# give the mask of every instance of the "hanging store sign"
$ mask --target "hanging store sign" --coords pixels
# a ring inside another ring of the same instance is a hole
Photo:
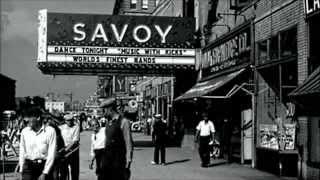
[[[194,18],[169,17],[149,16],[119,16],[105,15],[81,14],[49,13],[44,9],[39,12],[39,17],[38,62],[39,67],[43,72],[48,74],[63,73],[70,74],[82,71],[97,73],[101,70],[110,72],[125,73],[131,70],[145,74],[155,69],[164,71],[169,70],[173,72],[176,70],[193,70],[195,63],[195,55],[193,35],[194,31]]]
[[[320,13],[320,0],[304,0],[305,13],[307,18],[313,15]]]
[[[252,23],[248,22],[236,28],[231,32],[214,41],[214,42],[203,49],[203,59],[201,63],[201,67],[203,71],[203,77],[208,76],[221,71],[246,63],[250,62],[251,40],[251,24]]]

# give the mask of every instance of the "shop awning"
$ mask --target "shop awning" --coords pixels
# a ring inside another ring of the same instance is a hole
[[[183,100],[188,99],[200,97],[207,95],[207,94],[216,90],[223,86],[241,74],[245,70],[243,67],[243,69],[236,71],[232,73],[220,76],[206,81],[200,82],[199,82],[196,84],[189,90],[182,95],[176,98],[175,101]],[[225,96],[218,96],[215,98],[225,98]]]
[[[289,96],[293,97],[298,96],[308,96],[313,95],[311,96],[318,95],[319,97],[320,93],[320,67],[318,67],[303,83],[303,84],[298,87],[290,93],[289,92]]]

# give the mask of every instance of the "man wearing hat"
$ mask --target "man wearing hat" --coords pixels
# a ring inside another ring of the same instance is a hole
[[[103,176],[110,180],[124,180],[128,179],[130,175],[129,170],[131,164],[132,158],[133,148],[132,137],[130,129],[130,124],[129,120],[121,115],[120,109],[117,103],[115,98],[109,98],[102,102],[100,107],[103,108],[105,118],[107,119],[105,130],[106,135],[105,152],[103,165],[104,172]]]
[[[70,166],[71,172],[71,180],[78,180],[79,178],[79,148],[80,134],[80,130],[79,125],[74,122],[74,118],[72,114],[68,114],[64,116],[65,122],[66,123],[60,126],[59,127],[65,144],[66,162],[66,168],[62,168],[67,172],[63,172],[63,174],[69,173],[68,172],[68,166]]]
[[[154,150],[154,160],[150,163],[154,165],[159,164],[159,152],[160,150],[161,158],[161,164],[164,165],[165,165],[165,150],[166,152],[165,148],[167,139],[167,125],[162,119],[162,115],[160,114],[156,114],[155,116],[154,114],[155,121],[153,125],[152,138],[155,147]]]
[[[43,121],[41,109],[38,107],[28,107],[23,114],[24,119],[29,125],[23,129],[21,133],[20,139],[19,158],[19,163],[21,175],[21,180],[32,180],[36,179],[41,180],[49,179],[48,175],[50,172],[54,163],[55,156],[56,152],[56,132],[52,127],[44,125]]]

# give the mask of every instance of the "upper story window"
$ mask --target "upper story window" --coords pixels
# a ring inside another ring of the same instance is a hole
[[[156,8],[159,4],[159,1],[161,0],[156,0],[155,3]]]
[[[269,39],[270,47],[269,45],[270,50],[269,51],[269,55],[270,59],[277,59],[279,55],[279,36],[277,35],[273,36]]]
[[[268,41],[266,40],[264,40],[257,43],[257,54],[259,61],[259,62],[263,62],[267,60],[268,54],[267,56],[268,52]]]
[[[148,0],[142,0],[142,9],[148,9]]]
[[[281,53],[281,57],[285,57],[290,56],[296,54],[297,54],[297,28],[292,28],[288,30],[286,30],[280,33]]]
[[[297,55],[297,27],[295,26],[291,28],[283,31],[282,31],[275,35],[267,39],[257,42],[257,54],[258,64],[262,64],[266,63],[270,61],[279,60],[283,58],[291,57]]]
[[[136,9],[137,5],[137,0],[130,0],[130,8],[132,9]]]

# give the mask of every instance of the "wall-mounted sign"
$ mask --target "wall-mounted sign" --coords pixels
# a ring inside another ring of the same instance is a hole
[[[172,72],[179,69],[190,70],[194,69],[195,59],[195,53],[193,36],[194,30],[194,18],[169,17],[149,16],[117,16],[107,15],[83,14],[48,13],[45,9],[39,12],[39,18],[38,61],[39,67],[44,73],[53,74],[59,71],[68,74],[73,72],[84,71],[98,73],[97,69],[110,70],[109,72],[126,72],[133,69],[131,65],[138,65],[132,70],[146,74],[150,69],[169,70]]]
[[[252,23],[248,22],[235,29],[229,33],[219,38],[209,45],[203,49],[203,56],[201,65],[203,72],[203,77],[211,75],[217,72],[231,68],[237,66],[241,64],[250,62],[251,40],[251,24]]]
[[[307,17],[309,17],[316,14],[320,13],[320,0],[304,0],[305,13]]]

